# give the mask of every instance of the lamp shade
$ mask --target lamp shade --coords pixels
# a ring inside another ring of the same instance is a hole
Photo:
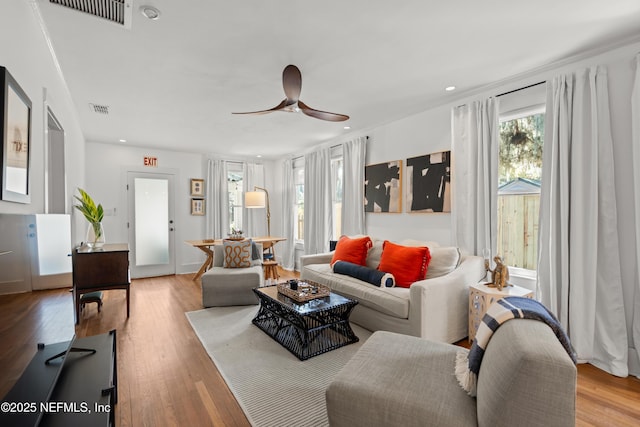
[[[253,191],[245,193],[245,208],[266,208],[266,193],[261,191]]]

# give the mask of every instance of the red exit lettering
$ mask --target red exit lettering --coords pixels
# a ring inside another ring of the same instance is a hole
[[[144,156],[144,166],[157,167],[157,157]]]

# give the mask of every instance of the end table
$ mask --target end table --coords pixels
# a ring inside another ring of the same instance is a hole
[[[534,293],[530,290],[519,286],[513,285],[500,290],[487,286],[487,282],[480,282],[469,287],[469,334],[468,338],[469,342],[473,341],[478,327],[484,315],[492,303],[507,296],[517,296],[529,298],[533,298]]]

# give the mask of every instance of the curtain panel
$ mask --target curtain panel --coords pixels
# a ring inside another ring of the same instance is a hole
[[[364,173],[366,157],[366,149],[367,137],[360,137],[343,144],[343,160],[344,164],[343,175],[343,186],[342,209],[341,215],[342,221],[342,234],[347,235],[355,235],[366,234],[364,203]]]
[[[484,249],[490,249],[492,256],[496,254],[497,224],[498,151],[499,141],[499,101],[495,97],[452,108],[452,174],[453,178],[452,187],[453,198],[452,203],[452,230],[454,242],[466,253],[482,255]]]
[[[227,170],[227,163],[223,160],[209,159],[207,163],[207,175],[208,185],[205,186],[207,195],[206,220],[206,234],[207,238],[222,238],[226,237],[229,231],[229,225],[228,218],[229,214],[228,199]]]
[[[640,53],[635,58],[635,76],[632,94],[632,132],[633,164],[634,193],[635,199],[635,225],[636,255],[637,259],[636,264],[638,270],[636,275],[633,316],[632,319],[632,329],[631,334],[633,342],[633,346],[637,354],[637,358],[640,359]]]
[[[304,242],[305,254],[310,254],[326,252],[329,248],[329,242],[332,232],[331,162],[330,148],[326,148],[305,155],[304,222]]]
[[[297,220],[295,201],[295,186],[293,164],[293,159],[288,159],[283,162],[283,177],[282,186],[283,190],[282,207],[282,224],[283,236],[286,240],[279,243],[281,250],[282,257],[281,264],[284,269],[289,270],[294,270],[295,266],[295,227]]]
[[[547,90],[539,234],[538,281],[538,298],[557,316],[569,335],[580,361],[590,363],[615,375],[624,376],[628,374],[628,348],[619,256],[613,153],[606,68],[593,67],[554,78]]]

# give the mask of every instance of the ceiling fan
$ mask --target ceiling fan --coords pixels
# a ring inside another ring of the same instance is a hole
[[[337,122],[348,120],[350,116],[340,114],[322,111],[311,108],[301,101],[299,97],[301,90],[302,79],[300,70],[294,65],[288,65],[283,71],[283,86],[286,97],[279,105],[270,109],[258,111],[249,112],[231,113],[234,114],[264,114],[276,111],[301,112],[308,116],[322,120]]]

